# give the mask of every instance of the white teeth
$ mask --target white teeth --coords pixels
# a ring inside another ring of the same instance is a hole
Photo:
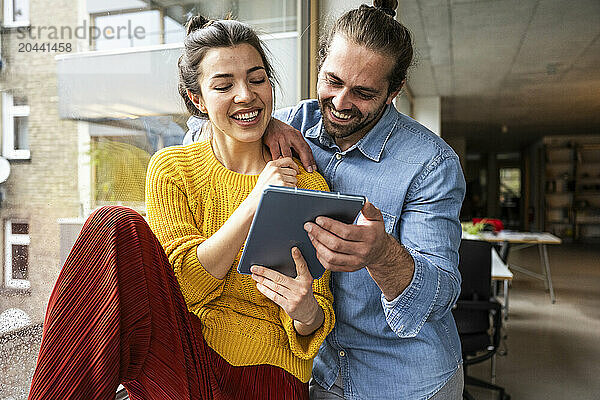
[[[332,108],[331,107],[331,111],[334,116],[340,119],[342,119],[346,120],[351,118],[352,116],[352,115],[341,113],[337,111]]]
[[[244,113],[241,113],[233,115],[232,118],[239,120],[245,121],[249,121],[252,120],[258,116],[259,112],[259,110],[256,110],[256,111]]]

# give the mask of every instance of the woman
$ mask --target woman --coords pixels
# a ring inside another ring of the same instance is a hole
[[[235,267],[263,188],[270,184],[327,190],[325,182],[318,174],[308,174],[289,157],[270,161],[261,140],[272,111],[272,70],[257,35],[248,26],[235,21],[209,21],[197,16],[189,22],[184,53],[180,60],[180,91],[190,112],[209,118],[210,140],[188,146],[163,149],[150,160],[146,187],[148,219],[158,241],[139,216],[125,208],[103,208],[89,217],[60,275],[49,303],[40,353],[29,399],[112,398],[119,381],[128,389],[131,399],[257,398],[307,399],[312,360],[334,322],[328,275],[314,282],[298,249],[291,251],[299,275],[293,279],[256,265],[252,277],[237,274]]]

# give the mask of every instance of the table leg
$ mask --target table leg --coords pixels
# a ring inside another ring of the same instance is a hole
[[[504,319],[506,320],[508,319],[509,305],[509,297],[508,293],[509,287],[509,283],[508,279],[503,280],[504,288],[503,286],[504,294],[503,292],[504,300]]]
[[[491,360],[491,372],[490,370],[491,378],[491,383],[494,384],[495,384],[496,374],[496,354],[493,354]]]
[[[540,261],[541,270],[542,274],[541,274],[543,279],[544,285],[546,290],[549,290],[548,278],[547,271],[545,267],[545,262],[543,253],[543,249],[544,245],[540,244],[538,244],[538,248]]]
[[[543,256],[543,263],[546,279],[546,286],[550,293],[551,301],[553,304],[556,301],[553,286],[550,269],[547,250],[547,246],[544,244],[539,244],[540,252]]]

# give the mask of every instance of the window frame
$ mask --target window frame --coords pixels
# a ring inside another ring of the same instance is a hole
[[[13,0],[5,0],[3,7],[3,26],[9,28],[26,27],[31,25],[30,18],[30,4],[29,0],[21,0],[27,2],[27,11],[26,20],[19,21],[15,21],[14,16],[14,7]]]
[[[25,290],[30,289],[31,283],[29,279],[14,279],[12,276],[13,267],[12,252],[12,245],[22,245],[28,247],[28,253],[30,250],[30,234],[12,234],[12,225],[15,223],[22,223],[27,224],[29,229],[29,221],[17,219],[9,219],[5,221],[5,228],[4,245],[5,249],[4,270],[4,287],[10,289],[16,289]],[[27,268],[29,273],[29,256],[28,258]]]
[[[30,105],[23,105],[15,106],[12,93],[4,92],[2,94],[2,153],[5,158],[15,160],[27,160],[31,158],[29,144],[27,149],[19,149],[15,148],[14,136],[15,120],[16,117],[30,117]]]

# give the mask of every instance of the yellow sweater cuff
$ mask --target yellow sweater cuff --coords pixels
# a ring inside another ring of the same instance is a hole
[[[319,305],[323,309],[324,315],[324,322],[316,331],[309,335],[303,336],[298,334],[294,327],[294,321],[284,310],[280,308],[279,312],[283,327],[287,334],[291,350],[299,359],[310,360],[316,356],[321,345],[334,326],[335,320],[332,303],[315,292],[315,297]]]

